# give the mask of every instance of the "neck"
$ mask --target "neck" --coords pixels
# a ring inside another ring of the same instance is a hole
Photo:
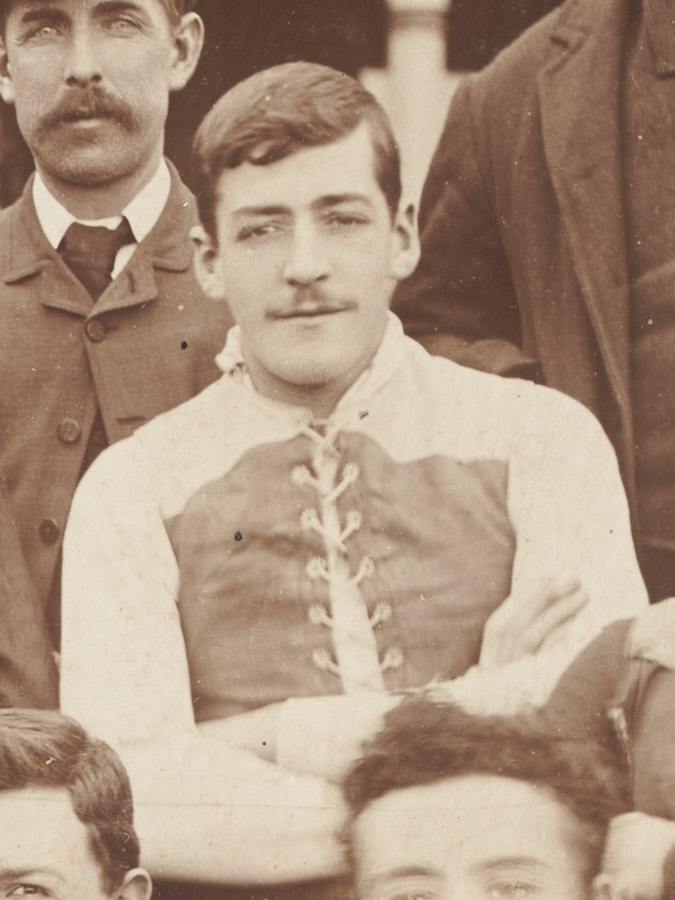
[[[38,170],[49,192],[77,219],[93,220],[120,215],[129,204],[154,176],[161,160],[161,152],[154,155],[145,165],[130,175],[112,182],[99,185],[86,185],[67,182],[53,176],[38,165]]]
[[[301,407],[311,411],[314,419],[325,419],[329,417],[344,394],[351,385],[333,385],[298,385],[290,384],[279,379],[269,378],[249,370],[252,382],[257,391],[264,396],[289,405]]]

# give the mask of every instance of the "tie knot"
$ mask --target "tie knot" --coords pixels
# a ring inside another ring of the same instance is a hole
[[[100,295],[110,281],[117,253],[121,247],[134,242],[134,237],[127,219],[123,218],[115,230],[100,226],[91,226],[76,222],[71,224],[65,234],[61,246],[65,262],[90,292],[95,299]]]
[[[127,219],[123,218],[121,223],[114,229],[98,226],[91,226],[76,222],[72,223],[64,236],[63,241],[64,256],[73,261],[88,265],[98,265],[111,273],[117,253],[123,245],[135,242]]]

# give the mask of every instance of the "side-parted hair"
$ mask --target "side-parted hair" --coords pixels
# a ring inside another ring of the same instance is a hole
[[[218,179],[224,170],[237,168],[245,162],[257,165],[266,165],[282,159],[302,149],[328,144],[347,136],[363,121],[369,125],[375,156],[375,175],[393,217],[397,213],[401,192],[400,162],[398,149],[386,114],[374,96],[357,81],[344,73],[322,65],[303,62],[294,62],[276,66],[257,73],[236,85],[220,98],[205,118],[195,137],[193,158],[196,190],[202,224],[212,238],[217,239],[215,215]]]
[[[0,709],[0,792],[31,787],[65,788],[70,796],[74,813],[87,830],[92,853],[100,868],[103,889],[112,894],[121,884],[127,871],[138,866],[140,854],[138,840],[133,824],[133,804],[128,776],[116,753],[104,742],[90,738],[77,722],[55,711],[10,709]]]
[[[539,727],[533,717],[475,716],[452,704],[434,702],[425,698],[415,698],[402,704],[386,715],[383,729],[366,745],[361,759],[354,764],[343,785],[352,823],[370,803],[392,791],[474,774],[490,775],[518,780],[549,789],[574,816],[580,826],[575,836],[579,852],[585,863],[584,875],[589,883],[599,872],[608,825],[612,818],[630,809],[627,771],[620,761],[620,754],[591,741],[565,738]],[[351,825],[345,837],[351,842]]]

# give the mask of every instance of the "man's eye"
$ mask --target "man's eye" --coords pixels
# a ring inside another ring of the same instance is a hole
[[[343,213],[335,213],[326,218],[328,224],[339,228],[348,229],[366,224],[368,220],[362,216],[354,214]]]
[[[438,900],[438,894],[433,888],[426,885],[420,885],[412,884],[410,885],[392,885],[389,889],[385,889],[378,893],[377,900]]]
[[[51,39],[58,36],[62,33],[63,29],[55,24],[49,23],[35,26],[26,33],[25,40],[44,40]]]
[[[254,240],[264,238],[275,234],[280,231],[280,226],[275,223],[266,223],[260,225],[244,227],[238,231],[237,236],[238,241]]]
[[[44,897],[48,896],[48,892],[41,886],[33,884],[21,884],[11,889],[7,895],[9,897],[16,897],[33,896]]]
[[[489,892],[489,896],[495,900],[525,900],[525,898],[529,898],[535,889],[533,885],[520,881],[513,880],[500,882],[491,886]]]
[[[387,900],[435,900],[435,895],[431,892],[423,890],[411,890],[413,891],[400,892]]]
[[[131,17],[125,16],[121,16],[111,19],[107,24],[108,29],[114,33],[121,34],[127,34],[134,33],[139,30],[140,24],[139,22]]]

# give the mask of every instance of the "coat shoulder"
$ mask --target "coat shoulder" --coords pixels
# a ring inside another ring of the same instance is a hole
[[[577,28],[584,29],[586,16],[580,8],[584,5],[578,0],[569,0],[554,9],[524,32],[521,36],[499,53],[487,67],[470,77],[475,101],[482,97],[496,111],[503,113],[509,109],[512,104],[505,105],[507,95],[512,99],[516,90],[519,96],[528,95],[536,89],[536,79],[539,71],[552,63],[564,53],[569,43],[569,37]]]

